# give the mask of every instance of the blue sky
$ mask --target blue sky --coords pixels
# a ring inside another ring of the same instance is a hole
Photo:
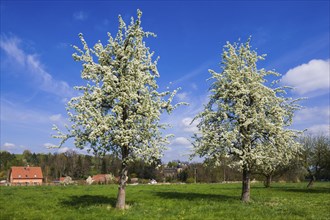
[[[52,124],[63,125],[66,121],[65,102],[76,94],[72,87],[84,83],[80,78],[81,64],[74,62],[71,55],[74,51],[71,45],[81,46],[78,36],[81,32],[91,46],[99,40],[106,44],[107,32],[116,34],[119,14],[129,23],[131,15],[135,17],[137,8],[143,11],[142,23],[143,29],[157,34],[157,38],[146,39],[147,44],[160,58],[158,67],[161,76],[158,81],[161,89],[182,87],[175,101],[185,101],[191,104],[175,110],[171,116],[164,115],[162,121],[171,123],[173,127],[167,131],[175,135],[163,159],[165,161],[175,159],[186,160],[191,146],[189,139],[196,130],[195,124],[190,125],[191,120],[203,107],[207,101],[209,82],[205,81],[210,77],[208,69],[218,70],[223,46],[227,41],[234,42],[240,38],[243,42],[251,35],[252,45],[261,54],[268,54],[266,60],[259,63],[259,68],[274,69],[282,74],[282,82],[296,88],[289,96],[309,98],[301,103],[305,108],[297,113],[293,128],[306,129],[313,133],[321,132],[329,134],[329,1],[159,1],[90,1],[48,2],[28,1],[1,1],[1,39],[0,43],[1,67],[1,150],[7,150],[14,153],[20,153],[26,149],[36,152],[54,152],[58,150],[48,150],[47,146],[58,144],[58,140],[52,138]],[[59,152],[75,147],[69,141]]]

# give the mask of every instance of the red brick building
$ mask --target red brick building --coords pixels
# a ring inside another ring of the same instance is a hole
[[[26,166],[28,167],[11,167],[11,168],[9,176],[9,181],[11,185],[41,185],[43,181],[43,176],[42,171],[40,167],[32,167]]]

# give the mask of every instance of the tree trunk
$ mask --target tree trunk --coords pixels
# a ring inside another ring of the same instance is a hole
[[[312,174],[311,179],[308,184],[307,187],[307,188],[311,188],[313,186],[315,179],[316,179],[314,175],[313,176]]]
[[[244,202],[249,202],[250,198],[250,172],[246,166],[244,166],[243,169],[243,174],[242,187],[242,191],[241,200]]]
[[[128,170],[127,162],[126,160],[128,156],[129,152],[128,153],[128,148],[127,146],[123,146],[122,149],[122,162],[120,176],[118,191],[116,207],[118,209],[125,209],[126,207],[125,201],[126,197],[126,185],[128,178],[128,174],[127,176]]]
[[[194,180],[195,185],[197,182],[197,168],[195,168],[194,171],[195,171],[194,176],[195,177]]]
[[[118,209],[125,209],[125,205],[126,194],[125,189],[126,191],[126,183],[128,178],[127,174],[128,170],[127,166],[125,162],[123,162],[122,165],[120,176],[118,191],[116,207]]]
[[[226,180],[226,168],[224,164],[223,166],[223,182],[227,181]]]
[[[267,175],[266,178],[265,183],[264,181],[264,186],[267,188],[269,188],[271,184],[272,175],[271,177],[271,175]]]

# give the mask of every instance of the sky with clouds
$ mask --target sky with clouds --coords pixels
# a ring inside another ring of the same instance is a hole
[[[197,131],[196,122],[190,123],[196,114],[201,111],[208,98],[209,76],[208,69],[218,70],[223,46],[227,41],[234,42],[240,39],[244,41],[252,35],[252,46],[261,54],[268,54],[265,61],[258,63],[260,68],[273,69],[282,74],[281,84],[296,87],[289,95],[293,97],[308,97],[301,104],[305,107],[296,114],[293,128],[306,129],[313,133],[329,133],[329,74],[329,1],[206,1],[131,1],[67,1],[4,1],[0,2],[1,26],[0,54],[1,58],[1,150],[7,150],[14,153],[20,153],[26,149],[35,152],[56,152],[47,148],[60,142],[52,137],[52,124],[63,126],[66,122],[65,103],[78,93],[72,87],[84,83],[80,78],[81,64],[72,60],[73,45],[81,46],[78,34],[83,33],[87,42],[92,45],[99,40],[106,44],[108,32],[116,35],[119,13],[128,24],[131,16],[135,17],[137,8],[143,11],[142,24],[144,30],[156,33],[158,38],[146,39],[146,45],[160,57],[158,68],[161,76],[158,80],[161,91],[168,87],[172,89],[182,87],[175,101],[184,101],[190,104],[174,111],[172,115],[163,115],[162,122],[168,122],[173,126],[165,132],[175,134],[162,160],[167,161],[175,159],[187,160],[191,147],[190,138]],[[74,148],[72,142],[68,142],[59,152]]]

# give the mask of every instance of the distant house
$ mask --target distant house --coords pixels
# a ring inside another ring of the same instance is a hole
[[[107,181],[106,175],[108,174],[98,174],[93,176],[92,175],[92,179],[94,183],[101,184],[105,184]]]
[[[56,179],[52,182],[56,185],[58,185],[62,184],[66,185],[75,183],[70,176],[65,176],[67,177],[61,177],[58,179]]]
[[[24,167],[11,167],[11,169],[9,175],[9,181],[11,185],[41,185],[43,181],[43,176],[42,171],[40,167],[31,167],[28,166]]]
[[[169,177],[173,178],[176,177],[179,172],[179,169],[177,168],[164,168],[163,171],[165,177]]]
[[[93,183],[100,184],[107,184],[115,182],[118,182],[119,181],[119,177],[115,177],[111,174],[97,174],[92,176]]]
[[[180,163],[178,166],[174,167],[164,167],[162,171],[165,178],[177,178],[179,174],[187,168],[187,165],[183,164]]]
[[[56,179],[52,182],[55,184],[63,184],[66,177],[61,177],[58,179]]]

